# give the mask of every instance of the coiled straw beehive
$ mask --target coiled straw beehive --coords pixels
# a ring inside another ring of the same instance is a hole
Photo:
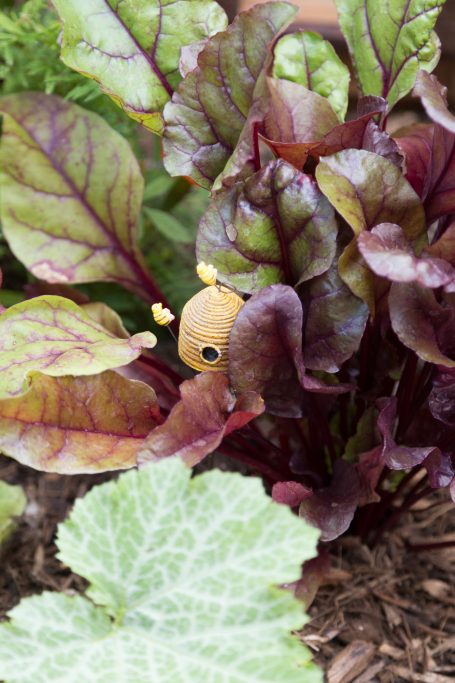
[[[229,336],[236,317],[244,302],[239,295],[227,288],[219,285],[214,285],[205,288],[191,298],[183,308],[180,325],[178,343],[178,350],[180,358],[193,369],[200,371],[209,370],[226,372],[228,368],[228,352]]]

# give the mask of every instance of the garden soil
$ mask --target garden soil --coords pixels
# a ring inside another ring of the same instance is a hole
[[[396,530],[385,537],[378,547],[371,549],[349,536],[330,545],[330,566],[309,610],[310,621],[300,635],[326,673],[327,683],[449,683],[455,680],[455,506],[440,492],[410,511]],[[87,584],[56,559],[55,533],[57,524],[66,517],[75,499],[85,494],[90,487],[115,476],[111,474],[71,476],[40,473],[0,456],[0,479],[23,486],[29,501],[25,515],[2,552],[0,559],[0,619],[23,597],[46,590],[73,592],[83,592]],[[424,549],[427,544],[443,544],[439,549]]]

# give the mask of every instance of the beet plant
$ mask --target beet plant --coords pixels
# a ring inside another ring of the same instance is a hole
[[[0,450],[19,462],[44,471],[72,474],[128,469],[179,455],[192,468],[214,453],[201,468],[217,464],[262,477],[267,492],[320,530],[321,540],[330,541],[349,530],[374,545],[417,500],[443,488],[455,500],[455,118],[448,109],[445,89],[432,74],[441,51],[434,29],[444,2],[438,0],[336,0],[341,28],[349,47],[358,103],[349,98],[350,72],[327,41],[311,31],[291,29],[297,8],[286,2],[266,2],[242,13],[228,27],[225,13],[214,0],[53,1],[61,22],[59,43],[71,86],[56,94],[18,92],[1,97],[1,217],[5,246],[31,275],[17,274],[4,256],[5,304],[18,299],[0,315]],[[171,331],[178,336],[183,303],[198,290],[196,275],[188,277],[188,255],[194,273],[198,262],[211,265],[214,292],[243,299],[228,324],[216,307],[204,320],[226,347],[205,341],[206,328],[183,309],[180,343],[191,343],[200,357],[193,376],[143,305],[161,304],[172,311]],[[390,133],[389,116],[397,102],[410,93],[421,101],[423,123]],[[146,152],[152,132],[161,137],[164,170],[149,165]],[[24,295],[7,282],[28,277]],[[197,237],[187,227],[198,216]],[[96,82],[82,91],[85,76]],[[120,107],[114,116],[109,98]]]

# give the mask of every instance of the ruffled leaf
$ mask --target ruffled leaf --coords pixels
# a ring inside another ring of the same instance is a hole
[[[211,0],[107,0],[55,0],[54,4],[64,24],[61,55],[64,62],[73,69],[97,81],[103,89],[127,114],[153,132],[161,134],[163,126],[161,111],[181,79],[178,68],[181,47],[206,38],[226,28],[227,16],[218,3]]]
[[[426,447],[410,447],[403,445],[397,445],[392,433],[397,415],[397,400],[395,396],[387,399],[380,399],[377,404],[380,409],[377,424],[383,438],[383,444],[382,457],[385,463],[389,468],[394,470],[409,469],[424,462],[428,456],[436,450],[434,446]]]
[[[421,359],[450,368],[455,367],[455,360],[447,354],[454,351],[449,347],[453,345],[455,329],[454,315],[452,310],[437,302],[434,292],[415,283],[407,284],[394,283],[391,288],[389,296],[389,307],[392,327],[402,343],[416,353]]]
[[[282,683],[322,683],[322,672],[310,661],[309,651],[290,633],[307,621],[300,604],[291,592],[273,587],[300,579],[302,562],[316,555],[317,533],[283,506],[275,505],[265,493],[260,480],[214,470],[192,478],[190,470],[174,459],[121,475],[117,481],[95,487],[81,500],[77,501],[70,518],[58,527],[59,558],[88,581],[86,596],[47,592],[23,600],[0,626],[0,678],[7,683],[76,683],[80,681],[104,683],[108,680],[162,683],[197,683],[223,678],[226,683]]]
[[[447,98],[447,88],[441,85],[436,77],[427,73],[424,71],[420,71],[417,76],[415,86],[413,93],[416,97],[419,97],[428,115],[433,121],[441,126],[451,133],[455,133],[455,116],[448,111]]]
[[[306,281],[326,271],[329,267],[335,255],[337,227],[334,211],[310,177],[300,172],[284,161],[278,160],[268,164],[243,184],[238,184],[231,189],[220,193],[214,198],[200,224],[197,242],[197,259],[212,263],[217,269],[220,281],[234,286],[241,291],[251,293],[271,284],[283,282],[289,284],[295,284]]]
[[[128,468],[135,466],[137,453],[146,436],[161,420],[155,393],[152,388],[141,382],[129,381],[111,370],[92,377],[49,377],[40,373],[30,375],[28,392],[19,397],[0,400],[0,451],[28,466],[39,470],[66,474],[89,473]]]
[[[0,379],[0,398],[15,397],[27,388],[25,382],[27,375],[33,371],[39,371],[49,376],[58,377],[69,375],[83,376],[96,374],[108,369],[119,367],[129,363],[139,356],[143,347],[152,348],[156,343],[156,338],[151,332],[144,332],[128,338],[119,338],[97,323],[80,307],[72,301],[56,296],[43,296],[14,305],[0,316],[0,352],[1,356]]]
[[[390,223],[384,223],[375,227],[369,232],[363,232],[358,239],[359,248],[362,255],[371,269],[378,275],[395,282],[415,282],[425,287],[438,288],[455,281],[455,270],[450,264],[441,259],[431,257],[417,258],[412,248],[400,226]]]
[[[446,261],[455,267],[455,222],[452,222],[437,241],[425,248],[425,252],[435,257]]]
[[[362,232],[384,222],[396,223],[402,227],[407,237],[412,241],[417,241],[425,232],[425,214],[419,198],[400,170],[393,162],[377,154],[361,150],[349,149],[323,159],[317,168],[316,173],[319,187],[350,226],[357,237]],[[376,296],[374,278],[359,253],[356,238],[346,248],[339,261],[340,276],[352,292],[368,303],[370,311],[374,312]]]
[[[310,31],[297,31],[281,38],[277,43],[274,49],[273,76],[280,79],[285,79],[297,83],[327,99],[341,120],[345,117],[348,104],[348,93],[350,77],[349,70],[336,53],[332,45],[318,34]]]
[[[269,56],[269,47],[278,33],[286,27],[295,15],[295,8],[285,2],[259,4],[246,12],[241,13],[227,29],[210,39],[198,58],[198,67],[187,75],[174,94],[172,101],[165,107],[164,161],[166,168],[171,175],[188,176],[204,187],[210,188],[217,177],[223,170],[236,147],[243,133],[240,168],[250,163],[254,156],[252,118],[247,121],[254,101],[262,98],[265,91],[264,67]],[[237,167],[231,171],[233,175],[237,174]]]
[[[205,372],[190,380],[185,381],[180,385],[181,399],[172,410],[165,423],[152,431],[141,448],[138,459],[139,465],[162,458],[178,455],[190,466],[194,466],[219,446],[223,438],[233,431],[239,429],[263,412],[264,406],[262,399],[253,391],[248,390],[236,398],[230,389],[227,377],[223,373]]]
[[[137,244],[137,223],[142,198],[143,180],[138,164],[128,143],[98,116],[58,97],[39,93],[25,93],[0,99],[0,112],[4,118],[0,153],[1,173],[0,178],[2,227],[13,252],[36,277],[53,283],[82,283],[100,280],[117,282],[150,300],[151,283]]]
[[[367,0],[335,0],[341,28],[347,41],[359,84],[364,95],[377,95],[387,99],[390,109],[413,88],[417,72],[421,69],[431,72],[438,63],[440,54],[440,43],[433,29],[444,4],[444,0],[389,0],[389,2],[371,2]]]

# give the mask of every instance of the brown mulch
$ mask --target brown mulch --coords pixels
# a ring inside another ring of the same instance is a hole
[[[327,671],[327,683],[392,683],[404,681],[414,683],[453,683],[455,679],[455,507],[442,492],[413,509],[394,532],[388,535],[378,547],[370,550],[356,538],[346,537],[333,544],[332,567],[328,574],[327,583],[320,588],[309,612],[312,621],[304,628],[302,638],[314,653],[315,659]],[[416,552],[409,549],[408,544],[422,545],[453,542],[454,547]]]
[[[309,610],[311,620],[302,633],[302,638],[314,653],[315,660],[325,669],[328,683],[446,683],[455,682],[455,548],[415,552],[408,549],[407,544],[425,544],[439,542],[455,542],[455,508],[442,493],[413,509],[394,532],[388,535],[377,548],[370,549],[353,537],[346,537],[331,545],[332,560],[325,584],[319,590]],[[86,583],[56,560],[54,539],[56,526],[68,513],[76,498],[84,495],[90,487],[116,475],[66,476],[39,473],[0,456],[0,479],[23,485],[29,501],[25,515],[0,557],[0,619],[23,597],[46,590],[83,592]]]

